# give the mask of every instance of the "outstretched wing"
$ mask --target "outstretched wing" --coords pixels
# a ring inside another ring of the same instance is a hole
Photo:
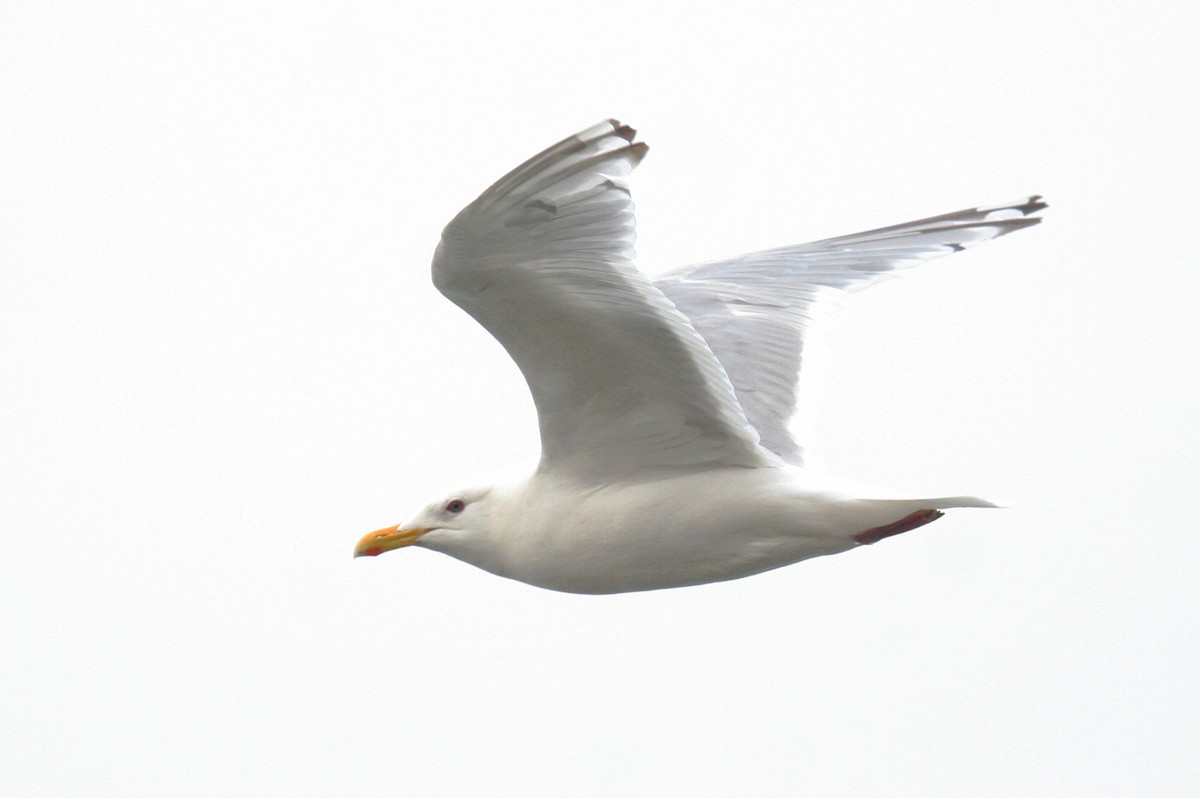
[[[727,371],[746,416],[759,433],[762,445],[793,464],[804,465],[805,452],[788,427],[795,414],[797,423],[806,423],[812,390],[809,364],[823,327],[845,294],[867,287],[926,260],[946,255],[1040,222],[1037,213],[1047,206],[1035,195],[1020,203],[966,210],[855,234],[681,268],[656,277],[654,284],[690,319]]]
[[[475,318],[504,346],[525,375],[538,411],[542,445],[541,470],[593,479],[615,478],[642,468],[717,465],[755,466],[779,462],[759,445],[721,365],[691,324],[633,265],[634,217],[628,189],[621,181],[645,155],[647,145],[633,142],[635,131],[611,119],[550,147],[496,182],[447,226],[433,261],[433,280],[440,291]]]

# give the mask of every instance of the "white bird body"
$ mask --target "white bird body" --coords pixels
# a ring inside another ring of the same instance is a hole
[[[885,489],[781,465],[777,467],[700,469],[682,473],[640,474],[638,480],[587,484],[553,474],[536,473],[528,479],[508,486],[491,488],[487,495],[490,514],[487,537],[437,534],[436,526],[420,543],[496,574],[545,588],[566,592],[600,594],[688,586],[745,577],[813,557],[838,553],[860,545],[852,536],[867,529],[883,526],[920,509],[995,505],[972,497],[912,498]],[[425,513],[411,525],[428,523]]]
[[[427,507],[410,522],[366,535],[355,549],[358,557],[414,544],[440,551],[489,571],[544,588],[581,593],[612,593],[685,586],[739,578],[818,556],[837,553],[930,523],[944,508],[996,506],[975,496],[920,497],[831,477],[818,468],[795,431],[794,415],[806,421],[818,327],[844,296],[915,264],[1036,223],[1043,205],[1036,196],[1018,204],[961,211],[896,226],[677,269],[651,281],[633,267],[633,206],[622,180],[647,152],[632,129],[610,120],[548,148],[495,183],[448,224],[432,263],[434,284],[500,341],[523,371],[538,411],[543,456],[535,474],[512,485],[463,490]]]

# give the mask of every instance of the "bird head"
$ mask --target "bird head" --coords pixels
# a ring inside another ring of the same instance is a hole
[[[391,550],[416,545],[452,554],[474,547],[487,538],[490,488],[475,488],[457,492],[427,506],[411,521],[371,532],[359,540],[354,549],[354,557],[375,556]]]

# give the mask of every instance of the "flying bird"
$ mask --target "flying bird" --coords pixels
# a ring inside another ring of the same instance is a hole
[[[1015,204],[970,209],[884,228],[680,268],[650,279],[634,267],[635,211],[625,179],[648,152],[632,128],[610,119],[544,150],[497,181],[447,224],[432,262],[433,283],[445,296],[471,315],[503,345],[525,376],[538,413],[541,459],[531,476],[510,484],[469,487],[442,496],[405,523],[372,532],[356,543],[355,556],[372,556],[411,545],[434,549],[498,575],[557,591],[598,594],[671,588],[740,578],[811,558],[847,551],[931,523],[950,508],[998,506],[975,496],[917,496],[835,477],[819,468],[796,430],[813,392],[803,363],[812,360],[820,327],[844,296],[924,261],[1036,224],[1045,205],[1037,195]]]

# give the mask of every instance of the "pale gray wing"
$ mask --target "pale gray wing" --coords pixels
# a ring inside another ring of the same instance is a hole
[[[433,262],[433,280],[440,291],[483,325],[503,345],[523,372],[537,408],[542,442],[541,470],[594,479],[616,478],[642,468],[711,465],[758,466],[779,461],[757,444],[757,435],[741,410],[725,371],[690,322],[633,266],[634,216],[629,191],[619,180],[636,166],[648,148],[633,141],[634,130],[610,120],[552,146],[503,177],[466,208],[446,227]]]
[[[791,428],[809,424],[814,360],[819,355],[823,322],[835,312],[843,295],[896,275],[898,271],[1041,222],[1036,214],[1047,206],[1035,195],[1020,203],[965,210],[875,230],[680,268],[657,277],[654,284],[690,319],[725,368],[746,416],[759,433],[762,445],[794,464],[804,464],[803,436],[798,442]]]

